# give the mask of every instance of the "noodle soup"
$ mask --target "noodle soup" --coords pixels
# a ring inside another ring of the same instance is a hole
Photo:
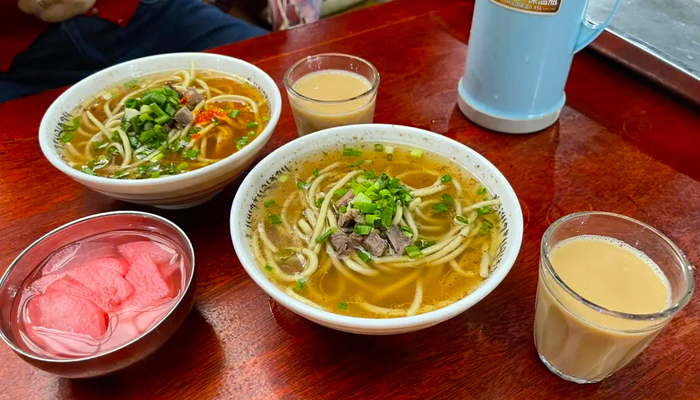
[[[336,313],[357,317],[378,318],[411,316],[447,306],[474,291],[491,274],[492,264],[502,243],[501,221],[497,209],[501,204],[478,180],[456,163],[423,150],[377,143],[366,143],[326,150],[293,166],[290,172],[278,176],[258,200],[252,220],[252,249],[256,262],[265,275],[288,295],[308,305]]]
[[[142,78],[131,80],[107,89],[74,110],[72,119],[61,128],[62,156],[68,165],[87,174],[120,179],[141,179],[175,175],[207,166],[235,153],[257,138],[270,120],[268,105],[259,90],[242,78],[216,71],[201,69],[193,69],[147,75]]]

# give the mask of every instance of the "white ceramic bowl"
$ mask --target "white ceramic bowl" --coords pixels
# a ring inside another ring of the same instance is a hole
[[[117,199],[135,203],[152,205],[163,208],[183,208],[203,203],[219,192],[246,169],[268,141],[279,119],[282,105],[280,92],[275,82],[263,71],[250,63],[226,56],[202,53],[175,53],[142,58],[116,65],[89,76],[73,86],[56,99],[46,112],[40,125],[39,138],[42,151],[51,164],[73,179],[96,191]],[[258,88],[267,102],[271,113],[268,125],[255,140],[241,150],[225,159],[200,169],[174,176],[164,176],[158,179],[122,180],[89,175],[69,167],[64,161],[60,153],[60,143],[61,127],[73,110],[85,100],[116,84],[148,74],[182,69],[189,70],[192,62],[199,68],[215,70],[237,75],[246,79]]]
[[[263,159],[247,176],[241,185],[233,201],[230,225],[233,244],[240,261],[247,272],[260,287],[278,302],[292,311],[310,320],[333,329],[354,333],[378,335],[403,333],[427,328],[451,318],[467,310],[495,289],[509,272],[516,259],[521,245],[523,230],[522,212],[516,195],[505,177],[484,157],[458,142],[435,133],[415,128],[395,125],[367,124],[331,128],[308,135],[284,145]],[[408,317],[382,319],[360,318],[341,315],[313,308],[290,297],[275,286],[263,273],[254,260],[251,244],[251,215],[267,185],[280,170],[308,157],[322,149],[343,144],[351,144],[364,141],[399,144],[415,148],[422,148],[451,159],[460,164],[481,180],[490,191],[502,201],[499,213],[503,223],[504,247],[495,261],[492,274],[474,291],[462,299],[446,307],[426,313]]]

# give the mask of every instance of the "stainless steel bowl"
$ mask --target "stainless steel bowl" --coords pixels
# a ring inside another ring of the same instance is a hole
[[[195,285],[195,257],[193,248],[186,234],[173,223],[159,216],[143,212],[129,211],[119,211],[92,215],[76,220],[55,229],[34,242],[29,246],[14,260],[0,280],[0,336],[20,357],[35,367],[63,377],[74,378],[93,377],[108,374],[128,366],[148,356],[164,343],[178,328],[191,310],[194,301]],[[21,348],[13,332],[13,322],[11,318],[12,306],[20,287],[30,273],[48,256],[57,249],[70,243],[96,235],[117,230],[138,230],[163,235],[187,250],[185,257],[189,257],[190,269],[185,271],[187,276],[182,295],[171,311],[158,323],[149,330],[126,344],[104,353],[82,358],[60,359],[41,356]]]

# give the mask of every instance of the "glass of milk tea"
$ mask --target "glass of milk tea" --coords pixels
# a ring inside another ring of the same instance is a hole
[[[689,301],[693,291],[693,270],[683,253],[670,239],[654,228],[628,217],[604,212],[582,212],[561,218],[550,226],[542,238],[534,331],[535,344],[540,358],[552,372],[564,379],[578,383],[595,383],[611,375],[635,358]]]
[[[367,61],[358,57],[342,54],[329,53],[310,56],[295,63],[286,73],[284,82],[292,108],[298,132],[300,136],[331,127],[354,124],[371,123],[374,117],[375,102],[380,79],[379,74],[375,67]]]

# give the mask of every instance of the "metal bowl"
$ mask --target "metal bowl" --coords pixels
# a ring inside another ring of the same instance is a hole
[[[195,259],[193,247],[185,233],[173,223],[159,216],[143,212],[129,211],[117,211],[92,215],[71,222],[53,230],[31,244],[14,260],[0,280],[0,336],[23,360],[40,369],[63,377],[74,378],[94,377],[111,373],[124,368],[148,356],[163,344],[178,328],[191,310],[194,301],[195,285]],[[185,271],[186,277],[183,293],[173,307],[160,321],[147,331],[124,345],[103,353],[81,358],[52,358],[36,354],[21,347],[13,331],[12,306],[22,284],[30,273],[47,257],[58,248],[73,242],[106,232],[129,229],[161,234],[188,251],[182,256],[189,257],[190,269]]]

